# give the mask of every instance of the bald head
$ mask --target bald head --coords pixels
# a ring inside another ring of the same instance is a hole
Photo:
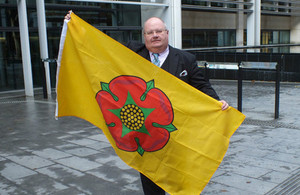
[[[144,33],[145,45],[148,50],[154,53],[159,53],[164,52],[168,45],[168,31],[165,24],[163,20],[157,17],[150,17],[144,24]]]
[[[148,18],[144,23],[144,29],[145,31],[145,27],[148,23],[152,23],[154,21],[160,22],[159,21],[163,24],[165,29],[167,29],[167,27],[165,23],[161,18],[157,17],[150,17],[152,18]]]

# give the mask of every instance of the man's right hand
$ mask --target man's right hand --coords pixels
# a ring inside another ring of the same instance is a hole
[[[67,15],[65,15],[64,19],[69,20],[71,19],[71,14],[72,10],[71,10],[69,11],[68,11]]]

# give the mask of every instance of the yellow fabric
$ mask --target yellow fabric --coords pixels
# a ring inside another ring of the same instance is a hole
[[[229,139],[245,118],[243,114],[231,107],[225,111],[221,111],[221,103],[190,86],[135,53],[82,20],[72,12],[72,19],[68,23],[68,27],[62,55],[57,84],[57,117],[68,116],[75,116],[86,120],[98,127],[104,132],[118,156],[130,166],[141,172],[171,194],[178,194],[187,195],[200,194],[220,164],[227,150],[229,143]],[[178,129],[170,133],[169,141],[163,149],[153,152],[145,152],[142,156],[137,152],[129,152],[119,149],[109,131],[95,97],[97,93],[101,88],[100,82],[108,83],[114,78],[122,75],[132,75],[141,78],[147,82],[153,80],[155,81],[155,87],[163,91],[169,99],[173,107],[174,113],[173,125]]]

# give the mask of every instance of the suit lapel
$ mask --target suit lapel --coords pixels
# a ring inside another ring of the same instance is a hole
[[[146,48],[145,46],[143,49],[137,52],[137,53],[149,61],[151,61],[150,57],[149,52]]]
[[[173,47],[169,46],[169,54],[166,60],[162,66],[161,68],[165,70],[173,75],[177,76],[176,75],[176,74],[178,66],[179,61],[179,57],[176,51]]]

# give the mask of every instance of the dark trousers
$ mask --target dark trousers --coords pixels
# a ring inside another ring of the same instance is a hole
[[[145,195],[165,195],[165,191],[161,188],[158,186],[144,175],[140,173],[141,180],[143,189]]]

